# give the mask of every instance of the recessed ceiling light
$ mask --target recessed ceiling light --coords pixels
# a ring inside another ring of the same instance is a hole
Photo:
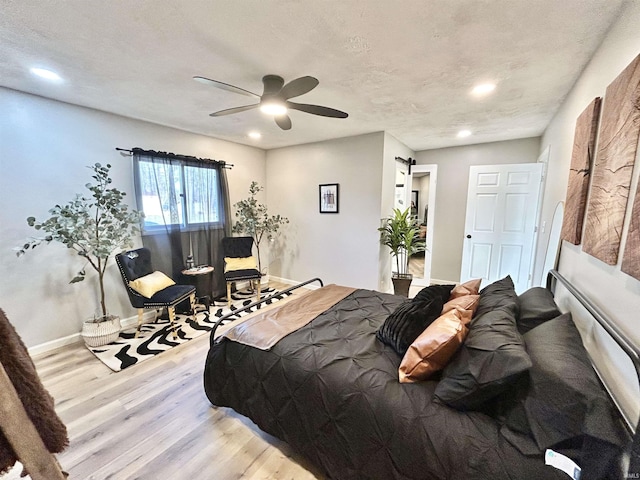
[[[260,132],[254,131],[252,131],[248,133],[248,136],[253,139],[260,139],[262,136]]]
[[[61,81],[62,79],[58,74],[50,70],[41,68],[35,68],[35,67],[30,69],[31,73],[45,79],[53,81]]]
[[[458,132],[457,137],[460,138],[464,138],[469,136],[473,133],[469,130],[462,130]]]
[[[494,91],[496,87],[497,86],[493,83],[486,83],[482,84],[479,84],[474,87],[471,92],[473,95],[478,96],[483,96],[488,94]]]
[[[260,105],[260,110],[264,113],[270,115],[276,116],[283,115],[287,113],[287,109],[285,105],[279,102],[270,101],[272,102],[265,102]]]

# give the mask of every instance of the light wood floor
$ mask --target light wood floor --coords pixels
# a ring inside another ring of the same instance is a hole
[[[36,367],[45,386],[55,399],[57,412],[68,428],[71,446],[57,458],[73,480],[172,479],[176,480],[279,479],[324,479],[304,458],[295,454],[288,445],[261,431],[249,420],[230,409],[211,406],[203,390],[203,374],[205,358],[208,350],[209,336],[205,335],[116,374],[98,360],[81,344],[74,344],[35,358]],[[282,288],[287,285],[270,283],[272,287]]]
[[[414,255],[409,258],[409,264],[408,273],[412,274],[414,277],[423,278],[424,274],[425,256],[423,255]]]

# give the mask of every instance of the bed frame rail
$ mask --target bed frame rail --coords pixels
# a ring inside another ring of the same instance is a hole
[[[628,356],[631,360],[634,366],[640,384],[640,348],[630,342],[619,328],[600,308],[595,305],[577,289],[564,277],[557,271],[553,269],[548,272],[547,279],[547,289],[555,294],[558,282],[584,307]],[[632,443],[627,478],[640,478],[640,420],[639,418],[634,429],[634,421],[626,416],[624,412],[619,408],[620,412],[626,422],[632,437]],[[611,397],[617,406],[617,403],[610,392]]]
[[[213,346],[216,337],[215,334],[218,327],[223,321],[236,316],[236,315],[266,302],[278,295],[286,294],[292,291],[310,284],[317,281],[322,288],[324,284],[320,278],[316,277],[283,290],[274,293],[266,297],[252,303],[242,308],[234,310],[231,312],[219,318],[213,326],[210,335],[210,346]]]

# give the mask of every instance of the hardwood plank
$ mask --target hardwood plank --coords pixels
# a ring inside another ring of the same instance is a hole
[[[117,480],[170,478],[179,480],[276,479],[320,479],[324,478],[306,460],[293,453],[288,445],[261,431],[249,420],[230,409],[211,406],[204,392],[203,383],[204,364],[209,345],[209,335],[204,335],[115,374],[81,344],[70,345],[34,358],[34,362],[44,384],[56,401],[56,409],[69,430],[70,447],[58,457],[63,469],[69,472],[71,479]],[[16,472],[11,472],[0,479],[15,478]],[[282,289],[289,285],[271,283],[274,288]]]

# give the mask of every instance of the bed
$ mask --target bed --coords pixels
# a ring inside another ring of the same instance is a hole
[[[260,429],[290,444],[322,470],[329,479],[567,479],[567,473],[544,464],[552,447],[554,452],[581,462],[583,479],[602,478],[634,478],[636,465],[631,448],[638,449],[636,439],[595,375],[571,318],[557,309],[549,290],[538,288],[517,297],[509,277],[482,290],[465,341],[455,352],[446,367],[428,380],[400,384],[398,370],[403,359],[392,345],[381,341],[381,333],[394,313],[409,305],[407,298],[363,289],[356,290],[265,350],[212,333],[204,374],[205,391],[212,405],[230,407],[254,421]],[[633,362],[638,366],[638,349],[628,345]]]

